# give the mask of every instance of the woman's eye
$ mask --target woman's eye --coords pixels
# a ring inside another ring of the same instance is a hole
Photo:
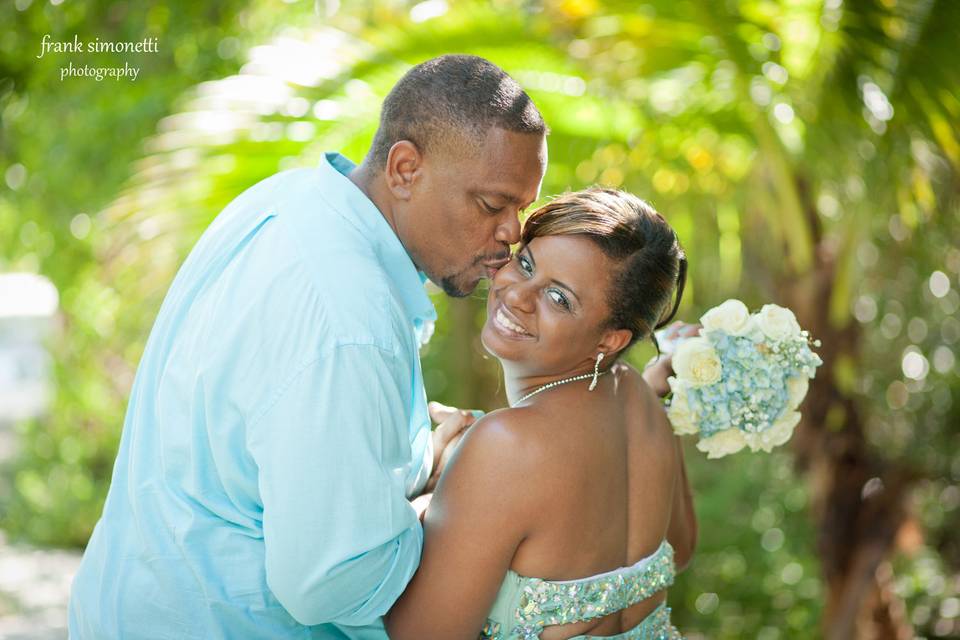
[[[522,271],[528,274],[532,272],[532,267],[528,259],[521,255],[518,255],[518,263]]]
[[[567,310],[571,309],[570,308],[570,304],[568,300],[564,294],[559,291],[555,289],[548,290],[548,295],[554,303],[555,303]]]

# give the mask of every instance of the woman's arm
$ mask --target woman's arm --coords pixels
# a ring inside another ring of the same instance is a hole
[[[698,528],[691,489],[687,475],[681,441],[679,437],[674,437],[679,474],[674,492],[670,520],[666,537],[675,551],[675,563],[678,571],[682,571],[689,564],[695,549],[698,533]],[[648,363],[641,376],[656,396],[663,398],[671,391],[667,379],[674,374],[672,363],[672,352]],[[674,322],[665,333],[665,340],[672,341],[698,335],[701,329],[701,325]],[[660,418],[670,425],[664,413]]]
[[[691,490],[687,475],[681,441],[679,437],[675,437],[675,446],[679,469],[679,475],[675,486],[671,513],[671,517],[666,537],[675,551],[675,563],[678,572],[684,570],[692,558],[696,545],[698,533],[698,528]]]
[[[386,627],[392,640],[435,638],[476,640],[518,546],[526,535],[526,526],[536,518],[535,506],[530,498],[529,483],[533,481],[528,453],[532,450],[519,431],[511,427],[501,411],[483,417],[469,429],[440,480],[424,519],[424,548],[420,566],[407,588],[386,617]]]

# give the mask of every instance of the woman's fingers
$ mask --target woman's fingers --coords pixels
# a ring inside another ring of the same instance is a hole
[[[458,411],[455,407],[451,407],[434,401],[428,402],[428,411],[431,418],[435,423],[439,424],[454,414]]]
[[[443,449],[449,441],[475,422],[476,418],[472,412],[439,405],[443,408],[433,412],[432,411],[431,416],[437,416],[433,419],[441,418],[434,432],[439,441],[438,443]]]
[[[468,410],[464,410],[453,407],[447,406],[437,402],[430,402],[428,405],[428,411],[433,421],[438,424],[437,430],[443,429],[444,431],[449,433],[449,438],[455,435],[477,420],[482,412]]]
[[[680,335],[683,337],[689,337],[699,335],[703,326],[698,323],[696,324],[690,324],[684,323],[683,327],[680,330]]]

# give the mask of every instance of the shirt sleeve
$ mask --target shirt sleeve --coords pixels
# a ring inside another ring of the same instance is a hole
[[[411,500],[421,495],[433,469],[434,449],[430,424],[428,423],[419,429],[412,445],[413,457],[420,462],[413,465],[407,478],[406,487],[406,497]]]
[[[263,528],[267,584],[282,605],[301,624],[337,623],[347,625],[366,625],[386,613],[406,586],[420,562],[423,534],[414,510],[406,498],[412,461],[408,427],[412,381],[412,369],[393,354],[370,344],[338,346],[299,371],[280,391],[276,399],[260,417],[255,417],[248,436],[251,453],[259,468],[259,486],[263,508]]]

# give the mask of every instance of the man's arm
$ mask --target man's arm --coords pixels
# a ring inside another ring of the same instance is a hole
[[[330,350],[292,375],[260,417],[254,416],[247,441],[259,471],[259,486],[263,508],[266,581],[279,601],[298,622],[308,625],[330,622],[352,625],[368,624],[386,612],[404,588],[417,567],[422,546],[422,528],[405,494],[406,466],[410,463],[409,424],[410,365],[374,345],[343,345]]]

